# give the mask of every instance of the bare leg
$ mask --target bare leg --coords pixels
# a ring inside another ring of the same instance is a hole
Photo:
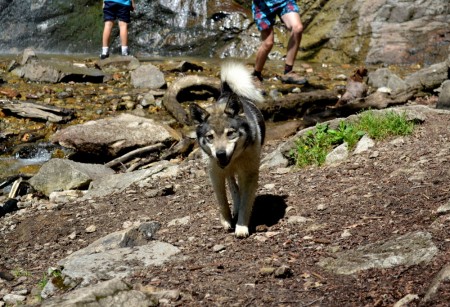
[[[121,45],[124,46],[128,46],[128,23],[121,21],[119,21],[119,25],[120,35]]]
[[[105,21],[104,24],[104,29],[102,39],[102,47],[109,47],[110,42],[110,38],[112,30],[114,23],[113,21]]]
[[[299,14],[295,12],[291,12],[286,14],[281,17],[282,21],[284,22],[286,26],[291,32],[291,34],[288,42],[286,58],[286,64],[293,66],[296,58],[301,41],[303,29],[303,25],[300,18]]]
[[[262,42],[258,50],[256,55],[255,66],[254,70],[260,72],[262,71],[269,54],[273,46],[274,42],[274,32],[272,26],[271,28],[261,31],[261,38]]]

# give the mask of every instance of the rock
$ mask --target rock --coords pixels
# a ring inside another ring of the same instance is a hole
[[[390,268],[398,266],[402,266],[409,267],[423,262],[427,263],[437,254],[438,250],[433,242],[429,233],[423,232],[414,232],[383,242],[374,243],[358,247],[357,249],[346,251],[336,253],[333,258],[322,258],[318,263],[319,266],[336,274],[348,275],[356,273],[360,271],[375,268]]]
[[[355,155],[356,154],[359,154],[363,152],[367,151],[375,145],[375,143],[371,138],[366,135],[364,135],[358,142],[354,150]]]
[[[445,265],[432,281],[431,284],[426,293],[423,300],[427,302],[433,299],[434,295],[436,295],[437,292],[439,288],[443,283],[447,283],[450,282],[450,264]]]
[[[124,190],[133,184],[136,184],[141,187],[146,186],[150,182],[159,178],[170,177],[174,177],[178,174],[179,165],[163,160],[146,169],[125,173],[120,173],[107,176],[92,181],[87,192],[81,199],[88,199],[110,195]]]
[[[222,251],[226,249],[227,248],[223,245],[219,244],[213,246],[213,251],[217,253]]]
[[[122,278],[128,276],[137,270],[141,270],[149,266],[160,266],[180,252],[178,248],[170,244],[153,240],[154,234],[159,226],[154,222],[139,225],[130,229],[119,231],[108,235],[95,241],[88,246],[71,254],[66,258],[59,261],[58,265],[62,267],[62,273],[65,283],[71,280],[79,280],[81,286],[87,286],[99,280],[118,278]]]
[[[139,88],[158,89],[165,85],[166,83],[163,73],[155,66],[151,64],[142,65],[133,71],[131,73],[131,82],[134,87]]]
[[[12,73],[18,76],[34,82],[48,82],[52,83],[63,82],[82,82],[101,83],[108,80],[110,77],[98,69],[76,66],[66,61],[46,60],[34,60],[14,69]]]
[[[101,282],[95,285],[85,288],[77,289],[59,298],[43,301],[42,306],[47,307],[65,307],[88,306],[98,307],[105,306],[133,306],[140,307],[157,306],[158,302],[157,299],[150,297],[139,291],[131,289],[132,287],[120,279],[116,278],[108,281]]]
[[[437,209],[437,213],[440,214],[446,214],[450,213],[450,199],[446,204],[442,205]]]
[[[91,181],[105,177],[105,176],[114,174],[114,171],[109,168],[102,165],[94,164],[87,164],[71,161],[72,160],[54,158],[48,161],[41,167],[38,173],[29,180],[30,186],[48,196],[53,192],[78,189],[87,189]]]
[[[140,65],[140,63],[138,59],[132,56],[112,56],[108,58],[100,61],[98,61],[97,65],[104,71],[108,73],[111,73],[119,71],[131,71],[137,69]]]
[[[15,294],[10,293],[3,296],[3,300],[6,304],[11,305],[19,305],[25,301],[27,296]]]
[[[375,71],[368,74],[368,79],[367,81],[369,86],[376,88],[388,88],[393,93],[401,91],[406,89],[407,87],[406,83],[399,77],[393,73],[387,68],[380,68]]]
[[[449,80],[442,82],[441,90],[439,94],[438,103],[437,101],[436,108],[441,109],[445,109],[450,110],[450,80]]]
[[[293,271],[292,270],[289,266],[285,265],[282,265],[274,271],[274,276],[277,278],[285,278],[289,277],[293,275]]]
[[[419,296],[414,294],[409,294],[407,295],[398,301],[392,306],[395,307],[405,307],[410,306],[409,304],[414,301],[415,301],[419,300]]]
[[[190,216],[184,216],[186,217],[174,219],[170,221],[169,220],[168,226],[183,226],[189,224],[190,220]]]
[[[75,200],[81,197],[85,194],[85,191],[77,190],[67,190],[65,191],[55,191],[50,193],[49,196],[49,200],[50,202],[59,203],[67,203]]]
[[[107,118],[78,125],[74,125],[58,131],[51,137],[51,142],[56,142],[66,147],[74,149],[78,152],[98,157],[103,157],[103,159],[110,157],[116,157],[117,155],[139,147],[161,143],[167,144],[180,139],[180,136],[171,128],[154,120],[128,114],[122,114],[116,117]]]
[[[448,79],[448,65],[445,61],[441,63],[438,63],[422,69],[414,73],[409,75],[405,78],[405,82],[408,86],[409,89],[413,89],[421,91],[431,91],[441,86],[442,83]]]
[[[337,164],[347,159],[349,155],[348,146],[349,145],[345,142],[344,142],[331,151],[326,157],[325,162],[326,165],[330,165]]]

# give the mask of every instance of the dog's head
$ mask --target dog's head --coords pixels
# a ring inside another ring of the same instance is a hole
[[[222,99],[227,99],[226,103],[217,103],[213,105],[212,109],[208,111],[194,103],[190,104],[190,110],[191,118],[198,124],[196,129],[197,139],[200,146],[205,153],[212,159],[216,161],[219,167],[224,168],[228,166],[232,160],[242,152],[246,145],[249,133],[249,126],[245,116],[244,117],[242,103],[236,95],[232,95]]]

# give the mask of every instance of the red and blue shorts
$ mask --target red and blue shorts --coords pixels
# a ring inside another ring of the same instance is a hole
[[[295,0],[253,0],[252,6],[253,16],[258,28],[260,31],[268,29],[275,24],[276,16],[280,17],[288,13],[293,12],[299,12],[299,8]]]

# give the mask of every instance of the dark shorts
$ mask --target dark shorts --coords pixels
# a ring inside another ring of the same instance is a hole
[[[110,1],[106,1],[105,3],[104,1],[103,14],[103,20],[106,21],[114,21],[117,19],[120,21],[127,22],[125,23],[130,23],[131,19],[130,16],[131,6],[127,6],[114,2]]]
[[[293,12],[299,12],[299,8],[295,0],[287,0],[283,1],[277,0],[253,0],[252,5],[253,17],[260,31],[265,30],[271,27],[275,24],[276,16],[280,17],[288,13]]]

